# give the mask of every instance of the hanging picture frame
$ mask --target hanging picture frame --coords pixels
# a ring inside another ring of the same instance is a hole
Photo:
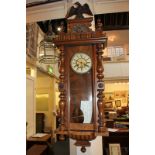
[[[105,98],[104,96],[105,101],[114,100],[114,93],[112,92],[105,92],[104,94]]]
[[[121,155],[121,153],[120,144],[109,144],[109,155]]]
[[[119,99],[120,100],[115,100],[115,106],[118,107],[116,108],[121,107],[121,100]]]

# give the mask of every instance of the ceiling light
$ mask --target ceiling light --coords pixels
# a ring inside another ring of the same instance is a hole
[[[61,31],[61,27],[58,27],[57,30],[60,31]]]
[[[109,36],[108,39],[108,40],[112,42],[115,41],[116,37],[115,35],[111,35],[113,36]]]

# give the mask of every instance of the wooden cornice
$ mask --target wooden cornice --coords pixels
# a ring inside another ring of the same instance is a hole
[[[90,32],[86,33],[68,33],[59,35],[54,39],[54,43],[57,45],[62,44],[76,44],[74,43],[79,44],[85,44],[87,43],[88,45],[88,42],[93,44],[98,43],[102,43],[107,41],[107,39],[106,35],[101,33],[95,32]]]

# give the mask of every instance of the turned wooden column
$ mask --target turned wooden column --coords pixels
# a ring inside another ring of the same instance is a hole
[[[104,80],[103,82],[104,74],[103,76],[104,69],[102,63],[103,58],[102,60],[103,48],[103,44],[97,44],[97,80],[98,78],[97,83],[97,95],[98,101],[97,99],[98,113],[98,124],[99,122],[98,128],[99,132],[103,132],[105,127],[104,118],[104,103],[103,98],[104,84]]]
[[[60,119],[59,130],[63,132],[65,129],[65,115],[66,99],[66,92],[64,82],[64,76],[65,78],[64,74],[65,70],[64,72],[64,47],[62,46],[59,47],[60,51],[60,57],[59,72],[60,73],[59,80],[60,80],[59,85],[59,93],[60,91],[59,99],[60,97],[59,103],[60,115]],[[59,138],[61,139],[59,140],[64,140],[64,136],[62,133]]]

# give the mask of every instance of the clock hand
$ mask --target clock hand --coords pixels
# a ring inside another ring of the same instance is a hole
[[[79,66],[77,65],[77,63],[75,66],[74,64],[74,68]]]
[[[85,64],[83,64],[87,67],[89,67],[89,65]]]
[[[80,63],[82,62],[80,60],[75,60]]]
[[[87,67],[89,67],[89,65],[87,63],[83,64]],[[90,63],[90,62],[89,61],[89,63]]]
[[[80,66],[82,72],[83,68],[81,65],[81,68]]]
[[[77,71],[79,68],[81,67],[77,67]]]

